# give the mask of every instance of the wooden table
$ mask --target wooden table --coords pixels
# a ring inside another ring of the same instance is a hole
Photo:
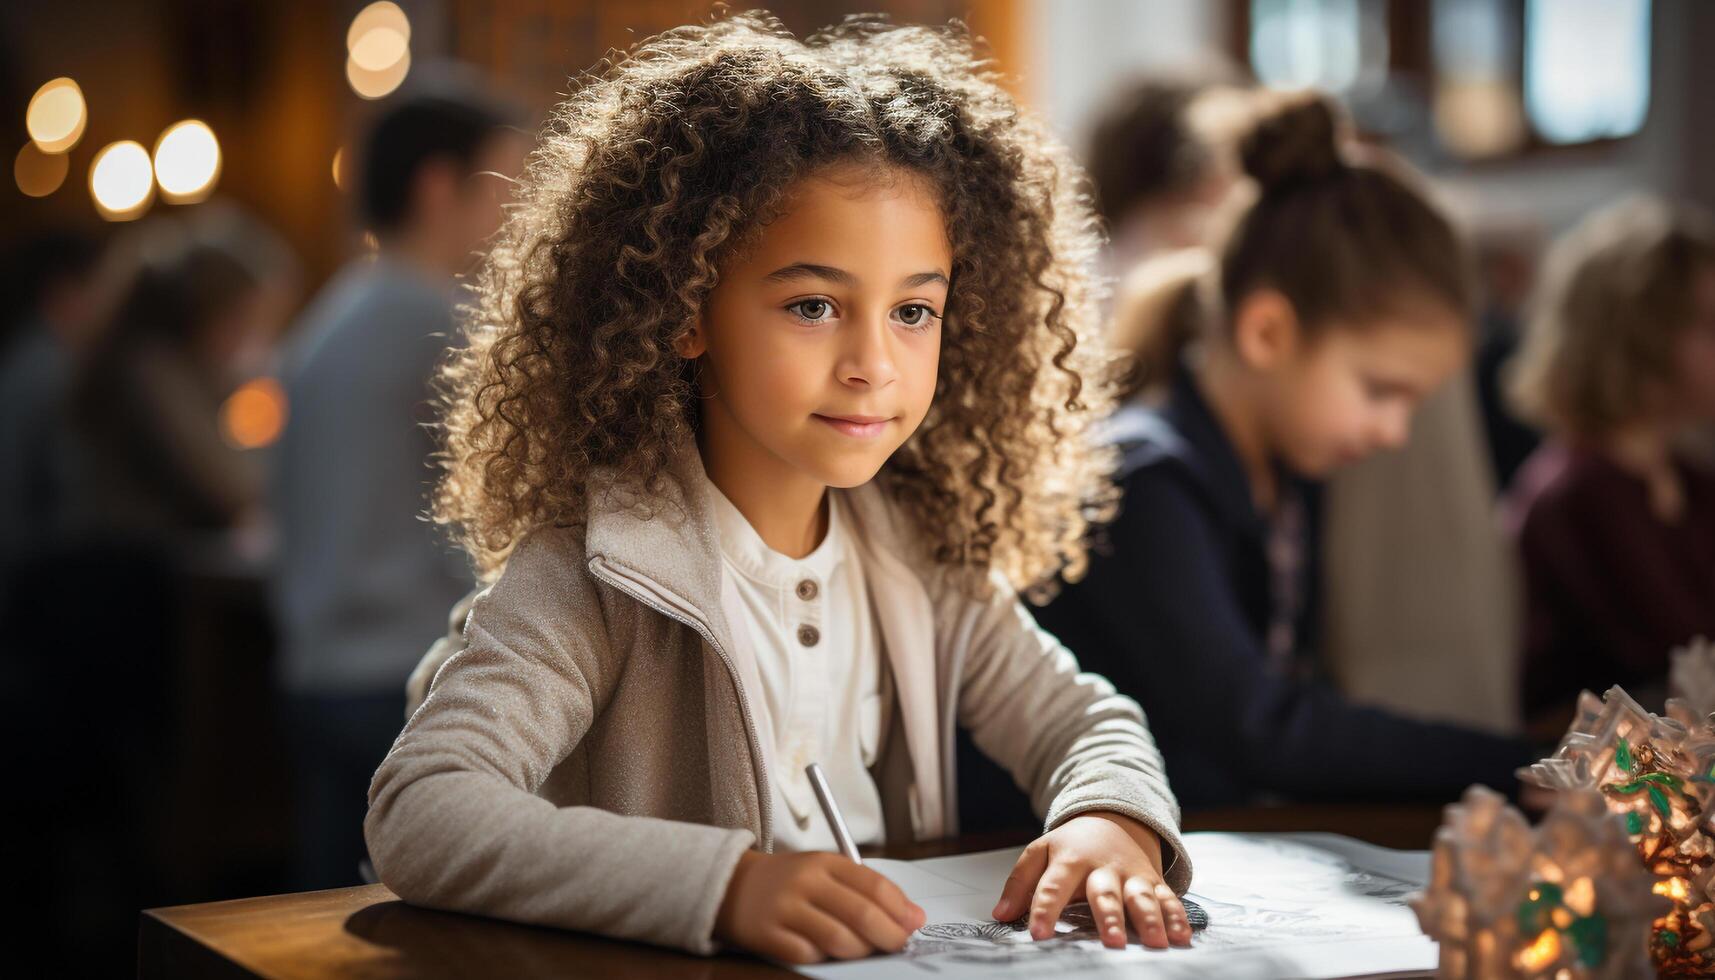
[[[524,926],[481,917],[416,908],[399,901],[384,885],[350,888],[147,910],[140,915],[139,978],[315,977],[320,978],[604,977],[784,978],[797,975],[747,956],[728,955],[705,958],[562,930]],[[1428,807],[1281,807],[1186,814],[1186,830],[1333,831],[1391,847],[1426,848],[1440,812]],[[885,856],[912,859],[1023,844],[1027,836],[996,834],[970,836],[887,851]]]

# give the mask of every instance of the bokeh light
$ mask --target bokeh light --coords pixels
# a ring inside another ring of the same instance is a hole
[[[358,96],[372,100],[381,98],[396,90],[408,74],[411,64],[411,58],[408,50],[395,64],[381,71],[370,71],[359,66],[356,61],[348,58],[346,66],[347,79]]]
[[[287,417],[287,397],[283,386],[274,378],[260,377],[244,383],[223,403],[220,412],[220,424],[223,437],[232,445],[241,449],[253,449],[265,447],[278,439],[284,428]]]
[[[166,200],[175,203],[188,203],[204,199],[213,189],[221,168],[221,154],[218,142],[212,130],[200,120],[191,119],[179,122],[168,128],[157,141],[153,164],[155,177]]]
[[[51,80],[39,88],[28,105],[26,113],[26,128],[31,138],[44,153],[62,153],[72,148],[83,135],[87,121],[87,109],[83,94],[75,81],[65,76]]]
[[[46,197],[63,185],[69,169],[69,161],[67,155],[44,153],[34,141],[25,143],[15,158],[14,175],[17,186],[22,193],[31,197]]]
[[[331,167],[333,181],[338,189],[342,191],[347,189],[345,168],[345,151],[342,147],[337,149],[333,157]]]
[[[349,50],[351,60],[362,68],[372,71],[380,71],[391,67],[407,54],[408,42],[404,35],[390,27],[378,27],[368,31]]]
[[[410,68],[410,22],[399,5],[386,0],[367,5],[354,19],[347,34],[348,57],[346,68],[347,78],[356,94],[367,99],[378,99],[392,92],[402,83]]]
[[[379,0],[368,5],[355,16],[348,31],[347,41],[348,51],[355,53],[362,42],[365,35],[375,30],[387,30],[399,35],[403,42],[408,43],[411,31],[408,17],[398,5],[388,0]]]
[[[148,151],[139,143],[127,140],[109,144],[96,155],[90,167],[90,185],[92,197],[103,217],[109,220],[128,220],[143,214],[152,198],[154,182],[153,169]]]

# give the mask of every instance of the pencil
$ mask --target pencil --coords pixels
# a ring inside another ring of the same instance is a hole
[[[863,863],[843,816],[834,799],[830,788],[818,763],[813,762],[806,766],[805,772],[810,782],[842,854],[859,865]]]

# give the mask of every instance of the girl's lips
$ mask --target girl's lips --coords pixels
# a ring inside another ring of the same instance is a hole
[[[853,416],[847,417],[816,414],[813,417],[846,435],[858,438],[871,438],[880,434],[892,420],[891,418],[880,418],[865,416]]]

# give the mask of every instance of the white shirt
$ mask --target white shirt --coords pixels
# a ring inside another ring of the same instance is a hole
[[[837,845],[803,769],[812,761],[820,764],[856,844],[879,843],[885,838],[880,795],[867,769],[875,762],[881,715],[881,651],[859,555],[853,550],[839,493],[827,494],[828,526],[824,539],[808,556],[795,560],[768,547],[740,511],[716,489],[711,496],[723,561],[723,601],[743,675],[755,680],[750,703],[770,775],[775,851],[837,850]]]

